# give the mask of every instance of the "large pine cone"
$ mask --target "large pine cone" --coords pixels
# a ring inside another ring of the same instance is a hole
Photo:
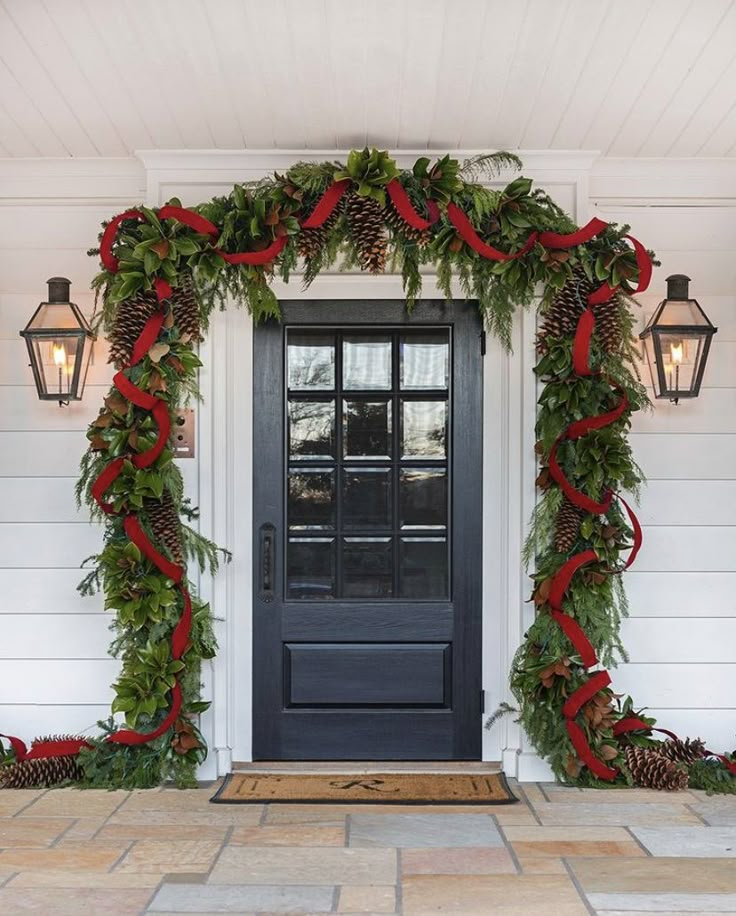
[[[343,208],[343,199],[341,199],[322,225],[318,227],[301,229],[296,238],[297,253],[306,260],[310,260],[320,255],[327,241],[328,234],[338,220]]]
[[[118,304],[113,327],[109,335],[109,351],[108,362],[113,364],[117,369],[122,369],[129,365],[134,345],[141,333],[147,321],[159,306],[156,294],[152,291],[139,291],[135,296]]]
[[[373,198],[360,196],[354,193],[347,200],[346,209],[351,236],[357,247],[361,269],[373,273],[381,273],[385,270],[387,254],[387,242],[384,219],[384,211],[379,202]]]
[[[657,748],[658,752],[672,761],[676,763],[682,763],[689,765],[706,756],[706,748],[704,742],[699,738],[682,740],[678,738],[674,738],[666,741]]]
[[[577,541],[583,516],[582,511],[577,507],[565,496],[558,512],[555,524],[554,545],[557,552],[565,554],[570,552]]]
[[[0,769],[0,788],[17,789],[49,787],[70,781],[75,782],[80,780],[83,774],[76,755],[69,755],[59,757],[25,760],[10,764]]]
[[[617,352],[621,347],[623,340],[623,333],[620,318],[621,303],[615,295],[613,298],[594,307],[595,325],[595,334],[604,353],[609,354]]]
[[[635,784],[639,787],[670,791],[675,791],[687,788],[688,784],[688,772],[679,766],[671,760],[659,753],[657,749],[640,748],[635,746],[626,746],[625,751],[626,761]]]
[[[199,301],[196,294],[191,274],[187,273],[181,275],[179,286],[174,289],[170,300],[176,325],[182,335],[187,334],[194,344],[203,341]]]
[[[166,550],[174,563],[180,566],[184,566],[184,560],[182,543],[181,522],[169,490],[165,490],[160,501],[152,500],[146,502],[146,512],[151,530],[158,545]]]
[[[576,269],[571,277],[555,297],[541,321],[537,341],[538,351],[545,351],[547,338],[559,338],[573,336],[580,316],[587,306],[587,296],[593,290],[594,286],[581,269]]]

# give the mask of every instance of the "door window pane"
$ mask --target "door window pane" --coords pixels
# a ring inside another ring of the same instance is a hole
[[[433,332],[419,331],[402,335],[400,341],[400,376],[402,388],[415,390],[428,389],[444,389],[448,388],[449,368],[449,337],[447,331]]]
[[[383,458],[388,460],[391,456],[391,403],[386,401],[345,400],[343,412],[343,451],[345,459]]]
[[[289,331],[287,351],[288,374],[288,385],[290,389],[306,389],[329,390],[335,388],[335,335],[305,331],[301,332]]]
[[[327,599],[335,597],[335,541],[331,538],[289,538],[288,543],[287,578],[287,594],[289,598],[306,599]]]
[[[293,471],[289,472],[288,503],[288,524],[291,529],[335,528],[335,472],[328,470]]]
[[[358,469],[346,468],[343,472],[344,493],[343,516],[343,524],[346,529],[362,529],[391,528],[391,475],[389,469],[372,469],[364,468]]]
[[[409,598],[439,599],[448,597],[448,580],[447,571],[448,567],[447,544],[446,538],[402,538],[400,548],[400,597]]]
[[[392,538],[345,538],[343,545],[343,593],[344,597],[381,598],[391,597],[393,593],[392,556]]]
[[[402,401],[402,458],[446,458],[447,401]]]
[[[345,335],[343,342],[343,387],[348,390],[363,389],[372,389],[387,390],[391,388],[391,340],[390,336],[362,335]]]
[[[447,524],[447,470],[436,468],[405,468],[400,471],[400,503],[401,517],[400,524],[402,528],[445,528]]]
[[[335,401],[290,401],[288,406],[289,422],[289,455],[291,459],[310,458],[326,459],[335,457]]]

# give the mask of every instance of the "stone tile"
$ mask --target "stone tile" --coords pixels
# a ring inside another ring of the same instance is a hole
[[[643,894],[682,893],[686,894],[699,893],[736,894],[736,866],[731,858],[712,859],[694,858],[646,858],[619,858],[603,859],[569,858],[568,862],[586,893],[639,893]]]
[[[319,805],[305,805],[271,804],[266,806],[266,812],[264,820],[264,825],[297,824],[307,824],[329,826],[344,826],[346,817],[349,811],[344,810],[351,806]]]
[[[67,818],[28,818],[20,816],[13,818],[0,818],[0,848],[23,847],[47,847],[74,824],[74,820]]]
[[[414,874],[444,875],[463,874],[467,875],[478,874],[516,874],[516,867],[506,847],[494,848],[457,847],[451,848],[402,848],[401,858],[402,872],[404,876]]]
[[[522,801],[527,800],[534,808],[538,804],[546,804],[548,801],[541,789],[540,786],[534,783],[517,784],[512,790]]]
[[[195,913],[212,912],[241,914],[245,911],[260,911],[267,910],[273,913],[310,913],[331,911],[334,889],[329,886],[292,885],[288,886],[219,885],[185,886],[177,884],[163,884],[148,909],[153,913]]]
[[[27,806],[33,801],[48,791],[44,789],[30,790],[20,789],[0,792],[0,816],[12,816]]]
[[[103,817],[84,817],[76,820],[73,825],[64,835],[64,841],[86,841],[95,838],[99,843],[98,836],[98,831],[105,825],[107,818]]]
[[[230,845],[279,846],[345,846],[345,826],[286,825],[271,825],[260,827],[241,827],[235,829],[229,841]]]
[[[685,913],[696,914],[725,913],[732,914],[736,913],[736,895],[730,894],[723,895],[711,894],[673,894],[661,893],[652,895],[644,894],[596,894],[587,895],[591,904],[600,916],[634,916],[638,914],[658,913],[663,916]]]
[[[698,793],[698,798],[690,807],[711,825],[716,826],[736,826],[736,796],[722,796],[709,797],[702,793]]]
[[[262,806],[219,805],[211,805],[209,809],[201,810],[156,809],[144,810],[122,810],[109,818],[108,825],[146,825],[179,826],[214,826],[227,827],[235,825],[255,825],[259,823],[262,812]]]
[[[492,812],[489,812],[497,823],[502,826],[508,825],[529,826],[537,825],[538,821],[531,809],[527,806],[522,804],[517,805],[499,806],[494,808]]]
[[[394,886],[363,886],[345,885],[340,888],[337,912],[342,913],[396,913],[396,890]]]
[[[516,855],[523,874],[530,874],[565,875],[567,872],[565,865],[561,859],[548,856],[541,857],[520,855]]]
[[[535,810],[543,825],[566,825],[575,826],[598,825],[640,826],[689,825],[702,825],[702,821],[683,805],[670,802],[669,804],[643,804],[607,803],[603,802],[599,804],[588,803],[578,804],[552,803],[535,805]]]
[[[324,847],[315,849],[300,847],[228,847],[224,849],[211,874],[209,884],[280,884],[329,885],[341,884],[364,885],[386,885],[396,883],[397,858],[395,849],[357,849]]]
[[[311,805],[307,804],[297,805],[279,803],[266,805],[265,824],[286,823],[313,823],[326,822],[334,824],[342,820],[348,815],[404,815],[408,814],[419,815],[446,816],[450,814],[491,815],[502,817],[510,817],[515,814],[519,817],[532,817],[529,807],[522,805],[401,805],[347,804],[340,805],[324,804]]]
[[[545,783],[540,786],[550,803],[575,804],[672,804],[673,800],[678,804],[691,804],[698,801],[696,795],[689,791],[681,791],[674,794],[653,789],[631,788],[624,787],[599,789],[591,788],[579,788],[549,783]]]
[[[19,849],[5,850],[0,853],[0,869],[12,868],[17,871],[26,870],[34,871],[43,869],[105,871],[112,867],[127,849],[127,844],[122,844],[117,847],[96,847],[92,845],[77,848]]]
[[[557,827],[541,826],[534,827],[510,826],[503,829],[507,839],[511,844],[516,855],[532,857],[547,856],[556,858],[567,856],[645,856],[643,851],[626,830],[619,827]]]
[[[671,856],[717,858],[736,857],[736,827],[710,827],[701,825],[696,827],[634,827],[632,832],[653,856]]]
[[[211,806],[210,800],[216,791],[217,786],[211,786],[206,788],[187,789],[164,788],[148,790],[134,790],[129,793],[122,810],[130,811],[135,810],[144,812],[151,809],[188,811],[195,810],[208,810],[212,807],[221,807],[219,806]]]
[[[118,806],[127,799],[130,793],[123,791],[91,790],[82,790],[71,788],[53,789],[48,791],[23,812],[24,816],[65,816],[77,818],[99,816],[105,817],[113,813]]]
[[[492,914],[507,914],[515,916],[547,916],[551,913],[562,913],[566,916],[587,916],[588,912],[569,878],[565,876],[411,876],[404,881],[402,895],[404,914],[443,912],[461,913],[465,916],[488,916]]]
[[[430,847],[503,846],[503,840],[493,820],[486,814],[466,814],[432,815],[411,813],[398,815],[367,814],[350,816],[349,845],[353,847]]]
[[[126,856],[116,869],[118,873],[153,874],[161,874],[181,872],[202,873],[208,872],[222,846],[221,842],[210,840],[196,840],[164,841],[144,839],[133,844]]]
[[[95,837],[95,842],[128,842],[147,839],[176,842],[183,840],[210,840],[223,842],[229,829],[226,825],[219,826],[193,825],[129,824],[113,824],[107,823]]]
[[[37,871],[28,870],[17,873],[7,885],[9,887],[41,888],[45,887],[62,889],[67,888],[154,888],[160,883],[160,875],[150,874],[126,874],[115,872],[78,870],[70,871],[53,870]]]
[[[76,889],[73,894],[61,895],[53,888],[16,888],[6,887],[0,890],[0,911],[7,914],[38,913],[56,916],[78,916],[83,913],[87,916],[141,916],[151,895],[150,889],[139,889],[129,888],[122,890],[103,888],[98,889],[82,888]]]

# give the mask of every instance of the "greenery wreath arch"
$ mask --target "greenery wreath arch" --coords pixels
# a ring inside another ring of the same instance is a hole
[[[541,286],[537,373],[543,383],[537,422],[540,494],[523,558],[532,571],[536,617],[516,655],[510,676],[521,724],[560,780],[581,785],[643,784],[672,789],[690,783],[733,790],[733,759],[711,755],[699,742],[657,742],[650,736],[654,723],[612,692],[606,667],[625,655],[618,629],[627,607],[619,573],[634,557],[641,539],[637,521],[616,493],[636,491],[643,480],[626,439],[632,414],[649,403],[637,375],[631,296],[647,285],[654,256],[622,228],[595,219],[581,229],[531,180],[520,176],[500,190],[482,182],[522,163],[512,153],[496,152],[460,162],[447,155],[433,162],[422,156],[411,169],[400,170],[385,150],[353,150],[345,162],[297,163],[285,173],[234,188],[230,194],[185,210],[177,199],[160,208],[137,207],[104,224],[99,246],[88,253],[101,258],[101,270],[92,283],[103,301],[98,323],[110,341],[110,360],[117,369],[113,386],[89,432],[76,495],[105,526],[104,544],[79,588],[84,595],[101,589],[113,616],[111,653],[123,661],[111,710],[126,720],[123,728],[111,716],[96,738],[38,739],[29,750],[15,738],[0,770],[0,784],[16,785],[72,779],[91,786],[148,787],[170,779],[189,786],[207,751],[197,720],[209,704],[200,699],[200,663],[216,653],[209,606],[195,595],[186,573],[188,563],[213,572],[227,555],[188,524],[197,514],[187,499],[168,442],[174,412],[197,393],[198,347],[213,309],[229,298],[245,304],[256,322],[279,316],[278,301],[268,281],[276,275],[287,281],[302,258],[305,285],[334,263],[379,274],[388,268],[401,273],[409,310],[421,291],[421,266],[433,264],[441,291],[450,299],[455,276],[465,296],[476,301],[488,329],[509,346],[514,309],[529,306]]]

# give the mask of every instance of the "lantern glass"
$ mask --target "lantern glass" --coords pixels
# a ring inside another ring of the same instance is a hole
[[[21,335],[25,338],[38,395],[41,400],[56,400],[61,404],[81,399],[83,392],[92,351],[94,336],[86,320],[75,304],[68,301],[69,281],[62,278],[54,278],[49,281],[49,301],[41,303]]]
[[[674,275],[668,278],[668,296],[659,306],[640,336],[642,340],[656,398],[667,398],[677,403],[680,398],[698,397],[712,337],[718,331],[711,323],[696,300],[688,297],[688,278],[683,275]]]

